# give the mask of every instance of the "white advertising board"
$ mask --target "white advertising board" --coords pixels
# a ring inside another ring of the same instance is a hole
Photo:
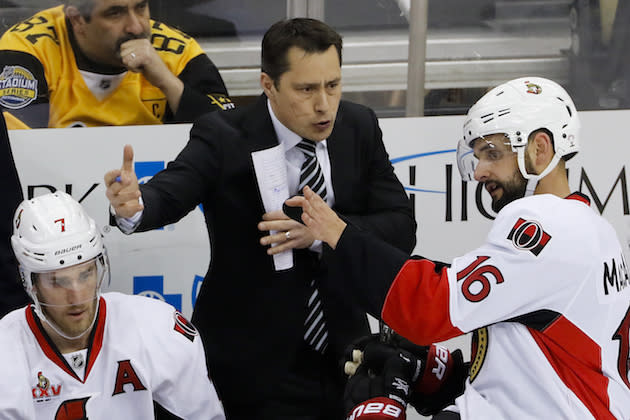
[[[490,208],[490,195],[475,182],[462,183],[456,164],[455,149],[457,141],[461,136],[461,128],[464,116],[441,117],[386,119],[380,120],[385,144],[398,176],[413,200],[418,227],[415,253],[431,258],[447,262],[482,243],[496,214]],[[628,136],[625,127],[625,119],[630,117],[630,111],[596,111],[580,113],[582,125],[581,136],[581,152],[568,162],[569,181],[572,191],[580,191],[591,198],[591,206],[611,222],[616,229],[628,259],[630,255],[630,220],[628,178],[626,167],[630,164],[630,142],[626,143]]]
[[[108,205],[102,178],[106,171],[121,166],[123,144],[132,144],[135,151],[135,168],[142,183],[173,159],[186,143],[191,125],[178,125],[30,130],[10,132],[11,143],[25,196],[38,195],[54,189],[64,190],[80,200],[101,227],[108,247],[112,268],[112,282],[106,289],[151,296],[165,300],[190,316],[200,283],[209,265],[209,243],[202,212],[197,208],[181,221],[159,230],[127,236],[108,226]],[[474,183],[462,184],[455,161],[455,147],[463,120],[462,116],[386,119],[380,121],[386,146],[399,178],[413,199],[418,224],[416,253],[434,259],[448,261],[483,242],[494,213],[490,210],[488,194]],[[630,253],[630,218],[626,167],[629,163],[630,144],[626,142],[625,120],[630,118],[630,111],[582,112],[582,152],[568,164],[571,189],[581,191],[592,198],[592,206],[615,226],[628,257]]]

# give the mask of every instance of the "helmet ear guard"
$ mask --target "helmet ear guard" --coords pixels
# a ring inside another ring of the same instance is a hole
[[[579,151],[579,137],[580,123],[575,105],[566,91],[558,84],[550,80],[538,77],[526,77],[509,81],[492,89],[470,108],[463,129],[462,145],[458,147],[458,165],[463,180],[475,179],[470,172],[470,166],[464,164],[468,150],[472,150],[472,144],[475,139],[494,134],[504,134],[509,140],[513,151],[517,153],[519,168],[523,176],[530,181],[528,192],[533,192],[538,181],[553,169],[561,158],[568,160]],[[554,158],[541,174],[528,174],[524,162],[524,152],[531,134],[540,129],[545,129],[551,133],[554,146]],[[460,148],[464,154],[460,160],[459,152]]]

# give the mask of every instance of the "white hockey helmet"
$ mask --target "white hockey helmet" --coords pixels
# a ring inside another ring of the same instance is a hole
[[[528,180],[528,193],[532,193],[538,181],[553,169],[561,158],[568,160],[579,151],[579,138],[580,122],[574,103],[564,88],[555,82],[541,77],[525,77],[512,80],[496,87],[487,93],[470,108],[463,126],[463,137],[458,145],[457,162],[463,180],[474,180],[475,161],[472,151],[472,144],[474,140],[493,134],[504,134],[509,141],[513,151],[517,153],[519,168],[523,176]],[[530,134],[540,129],[546,129],[552,134],[555,154],[553,159],[545,170],[539,175],[526,173],[524,159],[524,153]]]
[[[11,241],[14,253],[19,263],[21,276],[25,290],[33,300],[39,316],[45,318],[40,306],[45,304],[38,299],[33,287],[35,278],[34,273],[46,273],[85,263],[91,260],[96,260],[98,269],[98,282],[95,299],[100,295],[100,288],[104,277],[109,282],[109,264],[106,250],[100,233],[95,222],[78,202],[66,193],[58,191],[28,200],[24,200],[18,207],[15,213]]]

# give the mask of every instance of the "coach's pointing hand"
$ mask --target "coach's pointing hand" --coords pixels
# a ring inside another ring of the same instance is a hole
[[[121,168],[107,172],[104,177],[106,188],[106,195],[114,209],[117,216],[125,218],[129,218],[144,208],[139,201],[140,193],[137,177],[133,168],[133,148],[129,145],[125,145],[123,155],[123,163]]]

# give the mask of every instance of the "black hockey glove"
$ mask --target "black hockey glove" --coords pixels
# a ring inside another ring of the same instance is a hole
[[[464,363],[462,352],[458,349],[452,352],[441,346],[432,345],[428,351],[420,378],[414,387],[409,402],[419,413],[425,416],[432,416],[454,402],[455,398],[462,394],[464,390],[465,381],[469,373],[469,363]]]
[[[357,353],[346,366],[352,366],[346,371],[355,371],[349,379],[345,389],[344,400],[345,407],[349,419],[404,419],[406,407],[412,385],[418,377],[422,363],[408,352],[384,343],[374,341],[367,344],[362,353],[363,357],[358,366],[354,366],[361,357],[357,357]]]
[[[452,352],[441,346],[418,346],[394,333],[388,335],[389,348],[397,349],[411,361],[416,360],[419,371],[413,376],[404,379],[411,380],[409,393],[405,396],[399,393],[393,392],[405,401],[403,407],[408,402],[422,415],[431,415],[436,413],[453,402],[455,398],[463,393],[465,380],[468,375],[469,363],[464,363],[460,349]],[[384,358],[381,341],[383,338],[375,334],[357,340],[346,352],[346,361],[345,369],[347,374],[351,374],[354,368],[362,374],[358,377],[349,379],[346,389],[346,410],[351,403],[356,403],[362,398],[371,398],[376,395],[387,396],[385,389],[380,387],[392,379],[391,375],[386,372],[390,367],[382,363],[380,370],[377,369],[378,361]],[[358,363],[364,360],[369,373],[380,376],[379,382],[367,376],[363,370],[357,369]],[[396,377],[402,376],[401,371],[394,368],[392,374]]]

